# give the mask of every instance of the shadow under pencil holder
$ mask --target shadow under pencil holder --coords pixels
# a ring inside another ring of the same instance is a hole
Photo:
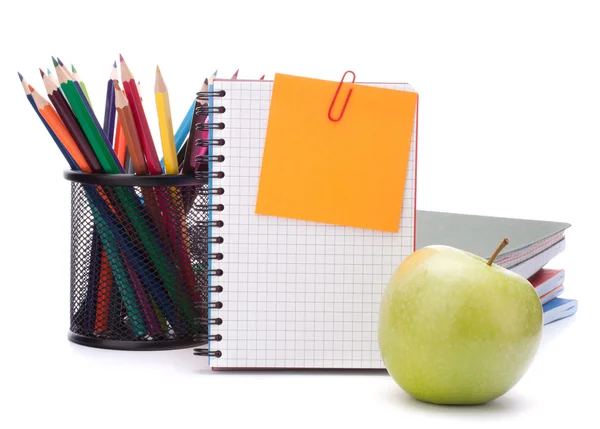
[[[191,176],[148,176],[93,174],[71,171],[66,171],[64,177],[71,182],[71,236],[70,341],[93,347],[128,350],[160,350],[190,347],[204,343],[198,340],[207,336],[206,324],[199,323],[206,318],[207,287],[208,283],[208,259],[220,257],[210,254],[210,218],[209,191],[207,182]]]

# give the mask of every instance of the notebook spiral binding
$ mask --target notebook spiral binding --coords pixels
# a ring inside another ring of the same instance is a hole
[[[207,121],[196,124],[196,130],[202,132],[200,138],[195,140],[196,146],[208,148],[207,154],[196,156],[196,178],[208,180],[209,186],[202,191],[207,195],[220,195],[224,194],[224,189],[215,185],[215,181],[221,179],[226,175],[214,167],[225,160],[223,155],[212,156],[212,147],[225,145],[225,140],[221,138],[217,139],[212,138],[210,133],[206,139],[204,131],[225,129],[225,124],[221,122],[211,122],[213,115],[225,113],[225,107],[221,106],[215,107],[208,103],[201,103],[212,99],[225,97],[226,91],[218,91],[197,92],[197,106],[194,114],[207,116]],[[210,302],[211,296],[223,292],[223,286],[209,284],[198,286],[202,291],[207,293],[208,297],[207,302],[203,302],[197,305],[203,316],[198,319],[198,325],[205,325],[207,329],[206,333],[197,334],[195,339],[206,343],[219,342],[223,339],[221,334],[210,334],[210,326],[215,325],[221,325],[224,321],[220,318],[211,318],[210,309],[221,309],[223,305],[221,301]],[[210,214],[208,221],[203,222],[202,226],[209,228],[219,228],[223,226],[223,221],[214,219],[212,215],[225,209],[223,204],[209,204],[200,208]],[[212,253],[208,252],[206,256],[211,262],[211,267],[206,274],[212,279],[218,278],[223,275],[223,270],[214,267],[216,261],[223,260],[223,255],[219,253]],[[194,348],[194,355],[218,358],[223,354],[220,350],[211,350],[207,348]],[[223,237],[207,234],[207,245],[211,243],[218,244],[223,243]]]

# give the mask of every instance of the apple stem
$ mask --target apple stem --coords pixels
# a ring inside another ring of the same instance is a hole
[[[489,259],[487,263],[490,267],[498,255],[502,250],[502,249],[508,245],[509,241],[507,238],[504,238],[498,247]]]

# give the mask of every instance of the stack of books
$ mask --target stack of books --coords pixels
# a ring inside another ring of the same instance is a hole
[[[565,231],[570,225],[566,223],[448,213],[419,210],[417,214],[417,249],[430,245],[443,244],[461,249],[483,257],[488,258],[501,240],[505,237],[509,238],[509,243],[497,257],[495,263],[513,271],[528,279],[535,289],[542,303],[544,315],[544,324],[548,324],[575,314],[578,306],[577,300],[561,298],[564,289],[565,271],[561,269],[549,269],[544,267],[566,248]]]

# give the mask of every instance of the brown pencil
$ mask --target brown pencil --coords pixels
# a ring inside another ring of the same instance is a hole
[[[117,81],[115,81],[115,103],[125,138],[126,143],[134,168],[136,175],[148,175],[149,173],[144,157],[140,139],[137,130],[131,109],[127,99],[123,93]]]

